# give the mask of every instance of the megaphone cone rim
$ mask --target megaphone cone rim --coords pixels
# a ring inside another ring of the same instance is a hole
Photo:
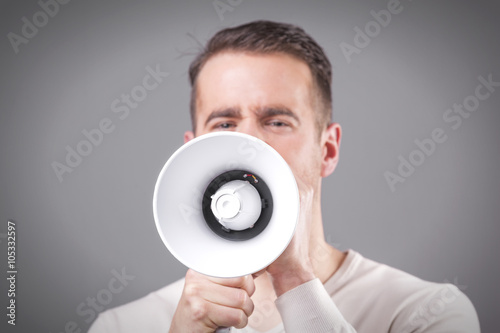
[[[284,159],[275,149],[265,142],[253,136],[247,134],[231,131],[220,131],[201,135],[189,141],[177,149],[169,158],[162,168],[155,184],[153,199],[153,212],[156,228],[163,243],[174,257],[184,265],[202,274],[213,277],[226,278],[239,277],[255,273],[267,267],[279,257],[286,249],[294,236],[297,226],[300,207],[299,193],[295,178],[292,171]],[[176,158],[179,155],[193,145],[203,140],[220,136],[234,136],[253,141],[263,145],[270,149],[267,150],[276,156],[275,157],[281,160],[287,167],[282,172],[288,173],[288,176],[293,180],[294,194],[295,192],[294,198],[297,203],[295,214],[296,219],[293,227],[293,231],[287,241],[286,244],[272,260],[268,262],[260,268],[253,271],[248,271],[237,275],[217,274],[212,274],[198,270],[194,267],[191,267],[183,258],[183,256],[176,251],[165,237],[159,221],[157,201],[161,181],[166,171]]]

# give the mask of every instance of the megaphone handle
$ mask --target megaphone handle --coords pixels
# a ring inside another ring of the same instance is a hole
[[[231,331],[231,327],[222,327],[218,328],[215,332],[218,333],[230,333]]]

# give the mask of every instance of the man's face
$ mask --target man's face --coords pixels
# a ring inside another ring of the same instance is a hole
[[[211,57],[203,67],[197,79],[196,124],[196,133],[186,132],[185,141],[206,133],[217,131],[234,131],[248,134],[263,140],[279,152],[289,165],[295,175],[316,189],[322,176],[326,176],[324,161],[332,153],[327,146],[328,135],[318,135],[316,124],[315,95],[312,76],[307,64],[288,55],[278,53],[266,55],[225,52]]]

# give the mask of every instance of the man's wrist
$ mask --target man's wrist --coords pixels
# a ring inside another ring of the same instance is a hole
[[[288,270],[290,271],[281,272],[277,274],[271,274],[272,281],[275,292],[277,297],[281,296],[282,294],[316,278],[312,270]]]

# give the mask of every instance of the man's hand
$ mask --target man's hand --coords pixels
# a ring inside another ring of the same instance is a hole
[[[180,333],[184,332],[203,333],[213,332],[219,327],[231,327],[242,328],[246,326],[248,322],[248,317],[252,314],[254,307],[251,297],[255,290],[254,279],[250,276],[226,279],[209,277],[196,272],[190,269],[186,274],[185,280],[185,284],[183,292],[171,324],[170,333]]]
[[[298,185],[300,197],[300,209],[299,218],[294,236],[287,248],[278,259],[267,268],[267,272],[270,274],[277,297],[290,290],[298,286],[315,278],[313,267],[309,255],[310,239],[313,215],[314,190],[297,177],[295,177]]]

